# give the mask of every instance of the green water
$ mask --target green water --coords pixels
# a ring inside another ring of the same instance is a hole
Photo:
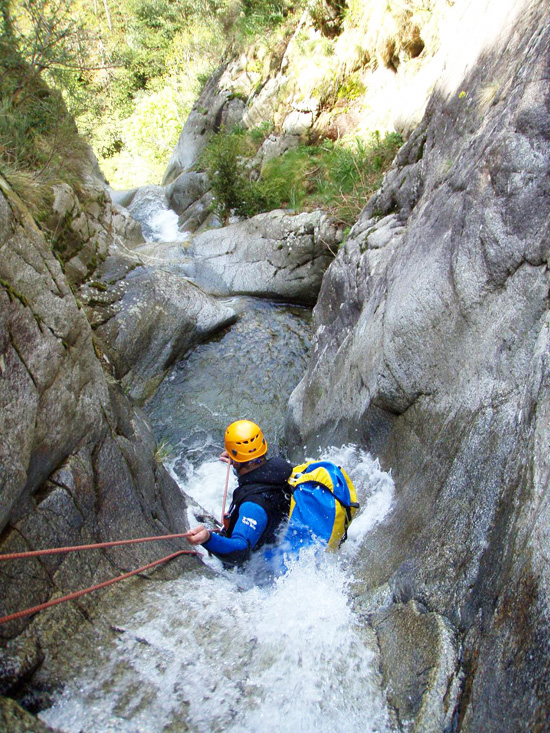
[[[197,347],[172,369],[153,398],[144,407],[153,425],[157,440],[169,459],[178,477],[184,482],[189,464],[196,466],[206,458],[220,455],[223,443],[223,431],[228,424],[237,419],[250,419],[260,424],[268,441],[270,452],[284,450],[284,422],[289,396],[304,374],[310,345],[311,314],[308,309],[246,298],[235,301],[241,313],[239,321],[210,341]]]

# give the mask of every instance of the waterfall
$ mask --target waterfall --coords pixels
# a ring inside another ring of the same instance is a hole
[[[91,636],[89,630],[73,641],[71,653],[66,652],[66,684],[54,705],[39,716],[49,725],[66,733],[115,731],[152,733],[169,730],[261,732],[270,729],[291,733],[297,731],[379,731],[392,730],[381,690],[373,640],[364,621],[354,610],[352,597],[354,554],[372,526],[381,520],[390,507],[393,490],[392,481],[368,455],[353,446],[322,454],[347,466],[358,491],[363,510],[351,526],[349,539],[339,553],[304,551],[285,574],[264,587],[247,582],[246,573],[223,570],[215,557],[207,561],[216,574],[187,576],[174,581],[152,581],[121,595]],[[207,504],[205,508],[219,515],[225,465],[209,460],[195,468],[185,489]],[[74,648],[85,650],[79,659]]]
[[[249,570],[224,570],[220,561],[203,551],[205,568],[169,582],[156,572],[149,580],[136,580],[111,593],[100,616],[57,650],[56,673],[61,684],[51,707],[41,712],[40,719],[57,730],[72,733],[191,731],[280,732],[384,731],[393,729],[382,690],[373,635],[354,604],[354,560],[360,544],[368,540],[368,533],[390,510],[394,482],[371,457],[356,445],[327,449],[319,457],[342,464],[356,486],[361,509],[348,531],[348,540],[338,553],[310,548],[288,562],[288,571],[259,584]],[[305,371],[310,344],[311,316],[308,310],[244,298],[237,301],[241,314],[238,323],[207,343],[199,345],[168,374],[155,396],[144,406],[159,442],[165,447],[165,465],[189,499],[189,524],[194,525],[207,513],[219,519],[227,466],[218,460],[225,425],[244,416],[261,423],[272,455],[285,449],[283,424],[289,396]],[[139,214],[153,221],[160,200],[155,191]]]
[[[149,185],[138,189],[128,208],[133,217],[140,222],[145,240],[149,242],[184,242],[190,237],[190,232],[180,232],[178,228],[178,214],[169,207],[165,191],[162,186]]]

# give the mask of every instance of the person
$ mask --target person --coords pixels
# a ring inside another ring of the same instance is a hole
[[[226,528],[220,533],[212,532],[201,524],[187,532],[187,539],[193,545],[201,545],[228,566],[242,566],[253,553],[276,542],[278,528],[288,516],[290,504],[290,488],[287,481],[292,472],[292,465],[279,456],[267,458],[268,445],[260,428],[254,421],[238,420],[227,427],[224,437],[225,450],[220,457],[222,461],[231,464],[238,479],[238,485],[233,494],[232,501],[227,517]]]

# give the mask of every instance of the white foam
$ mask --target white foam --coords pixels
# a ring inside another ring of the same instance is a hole
[[[349,560],[372,526],[383,519],[391,504],[393,482],[367,454],[352,446],[323,455],[343,465],[355,482],[363,509],[352,525],[345,563],[341,553],[326,553],[310,549],[270,586],[242,588],[236,572],[223,572],[214,577],[186,577],[170,582],[157,582],[138,588],[124,600],[124,606],[111,611],[121,628],[114,639],[105,633],[82,670],[75,650],[75,671],[55,705],[39,716],[49,725],[66,733],[115,731],[156,733],[170,726],[172,730],[261,732],[267,729],[288,732],[384,731],[390,728],[377,670],[374,645],[365,626],[353,611],[349,594]],[[222,462],[208,461],[193,472],[184,488],[202,501],[204,508],[217,515],[221,505],[226,467]]]

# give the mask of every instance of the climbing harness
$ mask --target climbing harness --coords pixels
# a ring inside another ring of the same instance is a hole
[[[138,574],[182,555],[193,555],[201,557],[201,553],[194,550],[179,550],[139,568],[85,589],[63,596],[24,610],[0,617],[0,624],[6,623],[28,615],[31,615],[63,602],[74,600],[84,595],[103,588]],[[151,541],[184,538],[189,534],[182,533],[100,543],[30,551],[0,555],[0,561],[23,559],[41,556],[73,552],[84,550],[98,549]]]

